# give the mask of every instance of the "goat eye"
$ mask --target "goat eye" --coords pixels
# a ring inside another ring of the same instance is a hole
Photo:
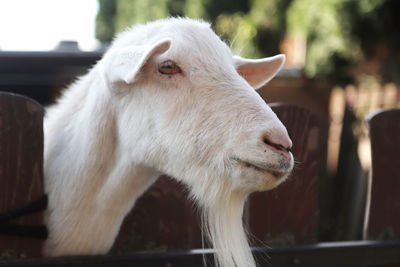
[[[174,62],[170,60],[168,60],[166,61],[161,63],[158,67],[158,69],[161,74],[170,75],[176,74],[178,73],[182,73],[182,72],[179,66]]]

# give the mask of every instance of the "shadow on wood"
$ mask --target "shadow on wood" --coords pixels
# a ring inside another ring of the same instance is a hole
[[[4,93],[0,93],[0,200],[0,213],[4,218],[6,213],[23,207],[30,203],[39,199],[43,196],[43,172],[42,168],[43,160],[43,118],[44,110],[39,104],[25,97]],[[42,240],[23,237],[0,235],[0,258],[5,258],[36,257],[41,256]],[[2,222],[1,228],[9,227],[5,223],[21,225],[38,226],[43,225],[43,212],[32,213],[10,221]]]
[[[393,109],[391,110],[385,110],[374,113],[367,116],[367,120],[369,124],[372,158],[372,181],[370,205],[369,224],[367,232],[367,237],[373,239],[383,240],[400,238],[400,155],[400,109]]]

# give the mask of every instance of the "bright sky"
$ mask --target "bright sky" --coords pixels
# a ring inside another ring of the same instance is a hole
[[[0,50],[51,50],[62,40],[74,40],[79,42],[79,47],[83,50],[90,50],[94,49],[97,43],[94,36],[95,26],[95,19],[98,8],[97,0],[0,0]]]

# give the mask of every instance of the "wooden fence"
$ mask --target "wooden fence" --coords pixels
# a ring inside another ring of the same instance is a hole
[[[372,113],[367,117],[371,141],[372,167],[372,175],[369,205],[369,217],[366,237],[379,240],[396,239],[400,239],[400,159],[399,155],[400,149],[400,109],[390,109],[388,110],[382,110]]]
[[[41,248],[44,240],[40,238],[44,236],[39,227],[43,224],[43,214],[40,212],[35,212],[35,205],[28,205],[41,200],[43,193],[43,174],[42,170],[43,156],[43,132],[42,128],[44,110],[40,105],[30,99],[23,97],[4,93],[0,93],[0,258],[4,258],[25,257],[32,256],[36,257],[41,255]],[[23,236],[6,236],[4,233],[23,232]]]
[[[49,266],[53,265],[74,266],[201,266],[203,254],[210,256],[213,250],[201,250],[201,236],[197,216],[181,185],[167,177],[162,177],[138,200],[135,207],[125,220],[118,237],[109,255],[88,257],[42,258],[40,252],[46,233],[42,227],[43,211],[44,206],[42,172],[43,134],[42,128],[43,110],[41,106],[31,100],[24,97],[1,93],[0,98],[0,229],[0,266]],[[293,153],[297,163],[292,177],[285,183],[272,191],[253,194],[246,205],[244,220],[253,235],[253,245],[260,246],[254,249],[254,253],[260,262],[260,266],[300,266],[400,266],[400,241],[372,242],[367,241],[336,243],[318,243],[319,216],[318,143],[319,127],[315,116],[303,108],[282,104],[273,106],[274,111],[286,126],[293,141]],[[400,221],[393,221],[400,209],[398,204],[400,197],[396,190],[399,179],[399,165],[394,153],[400,150],[400,139],[388,136],[400,136],[400,114],[396,111],[389,113],[383,112],[370,119],[371,129],[371,137],[377,136],[378,140],[385,138],[388,149],[381,143],[377,143],[379,159],[393,167],[392,177],[386,176],[380,180],[379,168],[388,169],[380,165],[373,170],[377,175],[376,182],[372,186],[373,190],[387,190],[379,185],[391,183],[392,188],[386,192],[387,200],[378,200],[372,193],[371,206],[370,236],[375,238],[388,229],[393,229],[394,237],[398,237],[398,228]],[[381,210],[388,214],[387,219],[381,221],[378,214]],[[22,231],[25,237],[6,235]],[[378,134],[373,134],[375,129],[387,129]],[[263,242],[274,247],[261,246]],[[379,128],[382,123],[387,128]]]

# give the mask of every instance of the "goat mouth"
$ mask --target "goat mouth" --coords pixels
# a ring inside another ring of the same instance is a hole
[[[241,167],[245,168],[252,169],[258,172],[271,174],[271,175],[277,179],[279,179],[285,176],[288,172],[285,170],[279,170],[273,169],[267,166],[263,166],[263,165],[252,162],[247,161],[236,157],[232,158],[232,159],[238,163]]]

